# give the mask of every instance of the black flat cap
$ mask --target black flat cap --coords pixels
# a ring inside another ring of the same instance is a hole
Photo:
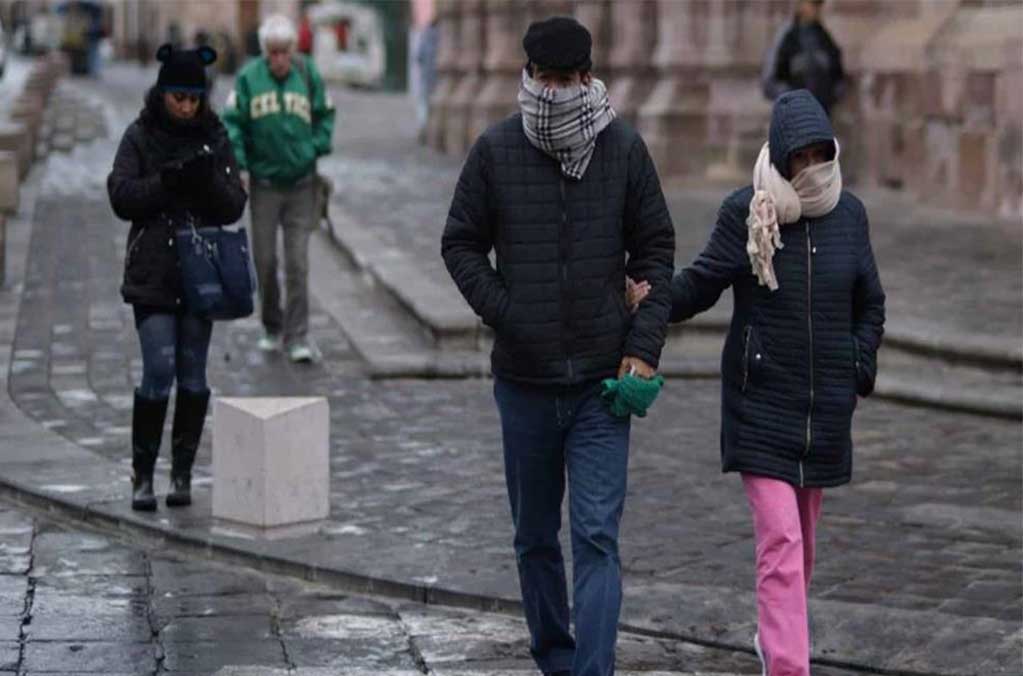
[[[591,57],[592,39],[590,32],[581,24],[572,17],[553,17],[543,21],[535,22],[530,25],[523,40],[523,46],[529,60],[533,64],[545,69],[571,71],[589,71],[592,67]]]

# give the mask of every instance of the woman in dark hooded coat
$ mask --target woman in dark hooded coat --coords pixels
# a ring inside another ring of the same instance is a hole
[[[720,207],[717,224],[704,251],[672,281],[672,321],[680,322],[712,307],[730,286],[734,297],[734,312],[722,356],[722,409],[721,452],[723,472],[740,472],[752,513],[756,542],[758,632],[753,641],[769,675],[810,676],[807,597],[815,556],[815,530],[825,488],[849,483],[852,470],[851,419],[859,397],[872,394],[885,317],[885,298],[872,250],[866,209],[854,195],[842,189],[839,146],[824,109],[808,90],[784,93],[775,103],[769,134],[753,173],[753,185],[734,192]],[[630,284],[629,303],[640,301],[649,287],[643,280]]]
[[[156,85],[147,93],[144,110],[123,134],[108,181],[108,192],[115,215],[132,223],[126,251],[122,297],[133,306],[143,359],[143,380],[135,392],[132,425],[133,477],[132,509],[151,511],[157,508],[152,482],[171,388],[176,379],[177,393],[172,433],[171,487],[166,499],[168,506],[190,505],[191,471],[202,432],[210,394],[206,380],[206,362],[212,329],[212,322],[189,314],[185,309],[175,236],[178,229],[228,225],[241,218],[247,198],[224,127],[209,105],[205,67],[217,59],[214,49],[178,50],[164,44],[156,54],[161,67]]]

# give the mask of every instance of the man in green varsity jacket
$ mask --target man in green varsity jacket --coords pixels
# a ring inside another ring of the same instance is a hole
[[[244,180],[249,188],[253,253],[260,293],[262,322],[265,332],[257,344],[262,351],[275,351],[284,348],[292,362],[312,362],[316,351],[308,338],[308,243],[318,219],[316,159],[331,152],[335,109],[313,62],[295,51],[296,32],[292,22],[282,15],[270,16],[260,27],[259,38],[263,56],[249,62],[240,72],[222,115]],[[283,312],[277,278],[276,239],[278,223],[284,231],[286,308]]]

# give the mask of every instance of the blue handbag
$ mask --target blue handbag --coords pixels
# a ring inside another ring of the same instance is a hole
[[[252,314],[254,310],[255,275],[250,255],[247,234],[244,228],[232,231],[216,227],[195,228],[194,219],[189,219],[189,227],[178,230],[175,236],[179,258],[186,308],[191,315],[210,320],[227,320],[243,318]]]

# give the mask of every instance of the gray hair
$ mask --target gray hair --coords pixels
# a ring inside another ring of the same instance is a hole
[[[294,45],[297,39],[296,29],[290,19],[283,15],[279,14],[275,14],[268,17],[263,21],[259,29],[258,34],[260,46],[264,54],[268,51],[269,44],[285,44]]]

